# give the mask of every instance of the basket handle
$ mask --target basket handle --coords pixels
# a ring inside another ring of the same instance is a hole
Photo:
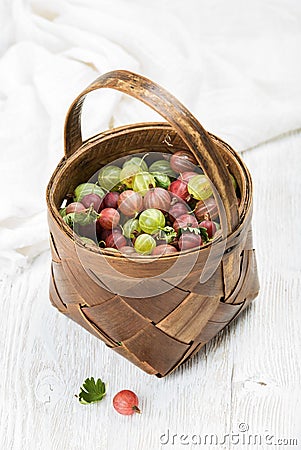
[[[160,86],[146,78],[140,75],[124,70],[117,70],[102,75],[93,82],[74,100],[67,113],[65,124],[65,154],[66,158],[70,157],[83,143],[81,129],[81,116],[82,106],[86,96],[89,92],[101,88],[111,88],[122,92],[138,99],[160,114],[176,130],[198,162],[206,175],[211,180],[213,191],[217,202],[224,237],[235,229],[239,222],[239,216],[236,196],[229,172],[219,151],[206,131],[184,105],[179,102],[176,98]]]

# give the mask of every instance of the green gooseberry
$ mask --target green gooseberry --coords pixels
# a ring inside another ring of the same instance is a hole
[[[148,234],[142,234],[137,237],[137,238],[135,242],[134,247],[137,253],[144,255],[148,255],[152,253],[152,252],[156,246],[156,242],[154,238]]]
[[[143,196],[149,191],[149,189],[156,187],[156,181],[153,175],[148,172],[142,172],[136,174],[133,180],[133,191],[138,192]]]
[[[105,194],[104,190],[100,187],[97,185],[93,183],[84,183],[77,186],[74,192],[74,201],[76,202],[80,202],[84,196],[91,194],[96,194],[100,197],[102,198]]]
[[[119,184],[120,184],[120,178],[121,168],[117,166],[113,165],[103,167],[99,172],[98,177],[98,182],[100,186],[109,191],[115,190],[117,189]]]

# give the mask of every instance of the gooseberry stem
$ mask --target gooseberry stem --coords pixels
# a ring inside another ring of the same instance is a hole
[[[139,165],[141,167],[142,162],[143,162],[147,155],[148,157],[149,153],[146,153],[141,159],[141,161]]]

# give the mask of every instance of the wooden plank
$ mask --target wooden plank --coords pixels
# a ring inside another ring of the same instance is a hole
[[[238,304],[236,305],[220,302],[216,310],[212,316],[211,319],[213,322],[217,322],[226,323],[228,322],[238,313],[242,306]]]
[[[61,263],[57,263],[52,260],[51,267],[51,271],[52,281],[58,294],[61,301],[65,304],[73,303],[78,304],[85,303],[85,301],[79,294],[67,276]]]
[[[197,337],[217,308],[219,303],[219,299],[212,297],[206,297],[190,293],[187,296],[177,308],[173,310],[170,314],[157,324],[157,327],[173,337],[188,344]]]
[[[82,304],[86,304],[92,306],[101,304],[114,297],[114,293],[109,290],[104,288],[102,284],[95,281],[94,282],[95,278],[92,278],[83,267],[79,266],[69,259],[62,259],[62,265],[67,276],[69,281],[69,285],[81,296],[83,300]]]
[[[169,285],[170,289],[167,296],[166,293],[157,295],[152,297],[140,298],[124,297],[123,300],[133,308],[141,314],[149,319],[153,322],[156,323],[160,321],[178,306],[183,300],[187,296],[187,292],[180,290],[182,289],[173,288]]]
[[[150,323],[150,321],[146,319],[140,314],[132,308],[118,296],[116,296],[100,305],[89,307],[82,307],[82,311],[88,319],[94,323],[99,329],[103,331],[116,342],[123,341],[130,338]]]
[[[178,341],[174,339],[160,330],[154,325],[151,323],[128,340],[123,341],[123,345],[134,355],[139,358],[143,362],[145,362],[155,369],[157,373],[164,375],[175,365],[175,361],[180,360],[189,348],[189,345]],[[153,345],[155,341],[157,345]],[[166,353],[166,346],[168,350]]]

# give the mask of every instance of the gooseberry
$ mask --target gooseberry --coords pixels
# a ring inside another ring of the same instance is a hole
[[[218,218],[218,210],[215,199],[211,197],[204,201],[200,200],[198,201],[194,210],[194,213],[198,221],[204,220],[206,218],[213,220],[217,218]]]
[[[113,165],[109,165],[104,167],[99,171],[98,177],[98,181],[99,185],[107,190],[111,190],[117,188],[120,182],[120,174],[121,170],[120,167]]]
[[[126,238],[134,238],[141,230],[139,223],[139,220],[135,218],[132,218],[125,222],[123,226],[123,233]]]
[[[106,241],[107,237],[112,233],[112,229],[102,229],[100,226],[98,220],[96,223],[97,235],[100,241]],[[98,227],[99,225],[99,229]]]
[[[153,250],[152,255],[157,255],[155,256],[170,254],[177,253],[177,249],[173,246],[168,244],[162,244],[160,245],[159,245]]]
[[[162,188],[158,187],[156,188],[150,189],[145,195],[143,201],[144,208],[149,209],[149,208],[153,208],[158,209],[164,212],[166,212],[169,210],[171,202],[171,198],[169,192]]]
[[[206,177],[205,175],[197,175],[195,176],[189,180],[188,185],[188,191],[192,196],[194,198],[198,200],[203,200],[203,201],[207,199],[213,194],[211,186],[209,181]]]
[[[79,201],[86,195],[91,194],[96,194],[100,197],[102,198],[105,194],[104,190],[102,189],[97,185],[93,183],[84,183],[77,186],[74,192],[74,201],[78,202]]]
[[[177,178],[182,181],[183,181],[188,184],[189,180],[195,176],[197,175],[197,173],[192,171],[185,171],[187,172],[180,173],[179,177]]]
[[[81,202],[84,206],[86,208],[93,206],[94,210],[98,212],[101,208],[102,204],[102,199],[96,194],[87,194],[82,198]]]
[[[152,209],[147,209],[142,212],[139,217],[139,224],[142,230],[146,233],[152,234],[165,226],[165,218],[163,214],[160,210],[151,208]]]
[[[136,165],[127,165],[123,167],[120,173],[120,182],[127,187],[131,189],[132,189],[133,185],[133,181],[136,174],[142,172],[142,169]]]
[[[187,185],[184,181],[178,179],[178,180],[173,181],[170,185],[168,189],[171,193],[172,195],[185,201],[188,200],[189,194],[188,190]]]
[[[170,165],[172,169],[173,170],[178,173],[195,170],[194,169],[197,164],[197,162],[193,155],[189,152],[180,150],[176,152],[171,156],[170,161]]]
[[[101,211],[99,218],[97,220],[102,228],[107,229],[105,230],[110,230],[116,227],[119,223],[120,219],[120,215],[118,211],[113,208],[106,208]]]
[[[151,254],[153,250],[156,246],[156,242],[154,238],[148,234],[142,234],[139,235],[135,241],[134,247],[137,253],[145,255],[147,255]]]
[[[237,190],[238,184],[237,186],[237,182],[236,180],[232,174],[230,174],[231,180],[235,191]]]
[[[119,193],[117,192],[110,192],[106,194],[103,200],[103,207],[106,208],[112,208],[117,209],[118,205]]]
[[[141,195],[137,192],[135,192],[132,190],[126,190],[120,194],[118,201],[118,206],[120,210],[124,215],[129,216],[134,216],[142,210],[143,204],[143,199]]]
[[[93,240],[96,239],[96,221],[92,222],[85,225],[82,225],[78,223],[74,223],[74,232],[78,235],[82,237],[85,237]]]
[[[150,188],[154,188],[156,186],[156,182],[154,177],[153,176],[153,175],[148,172],[140,172],[142,173],[138,173],[134,176],[133,183],[133,191],[138,192],[143,196],[148,192]]]
[[[96,246],[96,245],[95,241],[87,237],[80,237],[81,242],[85,245],[91,245]]]
[[[106,247],[118,249],[127,245],[127,243],[126,239],[119,230],[112,230],[112,234],[111,232],[108,237],[105,239]]]
[[[156,173],[152,173],[152,174],[154,177],[156,182],[156,186],[166,189],[170,186],[171,182],[169,177],[166,175],[158,172]]]
[[[129,390],[122,390],[115,395],[113,399],[113,406],[116,411],[120,414],[125,415],[131,415],[135,413],[139,413],[141,412],[139,408],[138,407],[138,399],[137,395],[133,392]]]
[[[214,222],[209,220],[204,220],[198,225],[201,227],[206,228],[209,239],[211,239],[214,235],[216,231],[216,226]]]
[[[125,255],[132,255],[136,254],[136,252],[134,248],[135,247],[129,246],[131,245],[127,245],[122,247],[121,248],[120,246],[119,251]]]
[[[123,163],[123,168],[129,166],[133,166],[139,169],[141,170],[139,171],[148,171],[148,167],[145,161],[144,162],[144,158],[136,157],[131,157],[129,160],[125,161],[124,165]]]
[[[86,209],[84,205],[80,202],[72,202],[67,206],[65,211],[66,213],[67,214],[77,212],[85,211]]]
[[[187,214],[188,212],[188,207],[185,203],[181,202],[177,202],[170,207],[169,212],[169,217],[172,222],[178,217],[184,214]]]
[[[200,235],[192,232],[184,232],[180,237],[178,241],[178,245],[181,251],[182,250],[186,250],[194,248],[199,247],[202,245],[202,239]]]
[[[158,160],[151,164],[149,168],[149,172],[153,174],[157,174],[158,173],[167,175],[169,177],[176,178],[176,173],[171,169],[170,162],[166,160]]]
[[[188,228],[188,227],[192,228],[196,228],[198,227],[198,223],[197,220],[194,215],[188,214],[184,214],[176,218],[173,224],[173,227],[176,232],[178,232],[180,228]]]

